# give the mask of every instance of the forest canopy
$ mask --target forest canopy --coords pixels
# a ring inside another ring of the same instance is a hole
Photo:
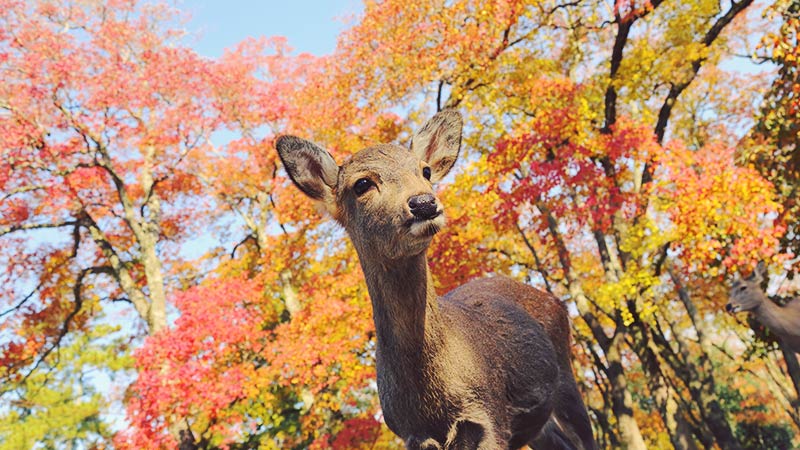
[[[408,146],[411,132],[437,111],[454,107],[465,117],[462,157],[449,177],[436,187],[449,221],[434,240],[428,256],[440,295],[475,277],[503,274],[552,293],[566,303],[571,314],[574,367],[601,448],[782,449],[800,446],[800,370],[796,355],[781,346],[769,329],[746,316],[725,313],[731,281],[765,261],[771,280],[763,286],[779,305],[798,291],[800,143],[800,1],[562,0],[366,0],[328,55],[297,54],[283,37],[249,38],[212,59],[193,50],[182,12],[170,4],[136,0],[0,0],[0,369],[0,448],[176,448],[179,441],[201,448],[402,448],[382,421],[375,383],[375,331],[361,267],[343,232],[291,184],[273,146],[277,136],[291,133],[324,145],[339,161],[367,146],[388,141]]]

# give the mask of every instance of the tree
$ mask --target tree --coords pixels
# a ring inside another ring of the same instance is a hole
[[[572,310],[575,364],[602,448],[692,448],[784,445],[800,424],[779,360],[768,346],[751,341],[747,327],[722,313],[729,276],[761,259],[789,267],[795,243],[791,172],[780,155],[791,155],[795,145],[778,137],[791,127],[795,59],[785,43],[796,39],[793,2],[775,1],[772,18],[754,32],[751,1],[615,1],[609,9],[604,3],[500,0],[437,2],[370,1],[331,56],[292,55],[282,40],[247,40],[216,60],[201,58],[185,47],[173,25],[180,14],[161,5],[114,1],[61,3],[0,0],[0,68],[6,81],[0,88],[0,254],[3,264],[2,424],[37,432],[23,443],[108,442],[110,430],[101,417],[104,403],[85,374],[89,366],[109,372],[132,370],[137,377],[124,396],[129,428],[113,437],[117,447],[276,448],[368,448],[399,445],[381,423],[373,376],[374,333],[362,276],[341,232],[292,189],[271,146],[276,134],[296,133],[325,145],[339,160],[373,142],[407,141],[414,122],[438,108],[457,107],[467,118],[463,161],[442,196],[450,224],[434,241],[431,257],[440,292],[487,273],[505,273],[543,288],[564,299]],[[729,71],[722,62],[747,48],[737,36],[763,36],[763,51],[782,66],[775,78]],[[80,411],[49,434],[36,424],[56,414],[77,394]],[[134,311],[139,329],[123,328],[104,338],[119,309]],[[767,104],[758,114],[759,88],[774,82]],[[742,129],[757,123],[745,141]]]
[[[201,166],[214,155],[213,135],[245,114],[258,117],[259,123],[276,119],[283,106],[275,97],[279,87],[260,82],[257,70],[282,53],[279,44],[273,57],[265,52],[266,42],[245,46],[217,61],[206,60],[180,44],[182,33],[169,26],[179,15],[166,5],[131,2],[25,2],[8,0],[0,4],[4,13],[0,23],[0,68],[4,81],[0,91],[0,146],[4,155],[0,164],[0,239],[2,243],[5,329],[14,331],[0,346],[4,395],[39,375],[72,336],[86,335],[97,325],[95,318],[114,301],[131,304],[147,333],[156,335],[168,326],[168,292],[181,281],[180,247],[211,222],[201,206],[209,198],[202,195]]]

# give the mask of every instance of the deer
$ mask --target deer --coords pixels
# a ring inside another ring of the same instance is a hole
[[[343,227],[359,257],[372,307],[376,341],[377,390],[383,417],[388,428],[402,439],[408,450],[466,449],[517,449],[529,445],[536,449],[595,450],[590,420],[572,371],[569,315],[563,303],[552,295],[506,277],[496,276],[473,280],[440,297],[436,293],[426,254],[433,238],[446,224],[443,208],[432,187],[449,173],[460,152],[463,122],[459,112],[447,108],[437,113],[412,136],[410,149],[394,144],[379,144],[362,149],[339,166],[329,152],[311,141],[288,135],[280,136],[274,144],[290,180]]]
[[[782,307],[769,299],[760,284],[766,279],[767,273],[765,262],[760,261],[749,277],[736,279],[732,284],[726,310],[731,313],[736,313],[744,311],[751,313],[757,321],[765,326],[772,332],[793,352],[800,353],[800,300],[794,298]]]

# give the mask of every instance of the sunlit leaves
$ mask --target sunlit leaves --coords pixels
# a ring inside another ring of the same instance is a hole
[[[103,416],[108,413],[110,407],[119,408],[122,391],[113,388],[114,378],[107,378],[116,371],[129,368],[132,362],[125,349],[124,340],[119,340],[118,328],[101,325],[97,325],[85,334],[77,335],[47,357],[40,370],[12,385],[8,383],[4,385],[2,395],[9,400],[0,417],[0,449],[30,448],[40,445],[55,447],[62,445],[102,445],[110,433],[109,427]]]
[[[779,222],[781,206],[777,203],[773,187],[752,168],[739,168],[732,166],[734,149],[715,145],[707,146],[697,151],[688,150],[679,143],[675,142],[670,144],[660,159],[664,182],[658,188],[661,193],[659,205],[669,213],[669,221],[675,226],[676,240],[685,256],[700,271],[714,266],[732,271],[761,257],[771,257],[777,249],[778,240],[786,230]]]

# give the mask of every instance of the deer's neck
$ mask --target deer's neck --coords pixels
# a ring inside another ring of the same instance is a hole
[[[441,324],[437,300],[425,255],[421,254],[416,256],[383,264],[362,259],[365,276],[373,308],[373,313],[377,336],[378,351],[385,357],[397,357],[418,362],[434,349],[440,348],[444,335]]]
[[[753,311],[757,319],[776,333],[781,335],[790,334],[797,334],[797,328],[800,324],[800,308],[795,307],[796,305],[789,305],[782,307],[765,297],[760,306]]]

